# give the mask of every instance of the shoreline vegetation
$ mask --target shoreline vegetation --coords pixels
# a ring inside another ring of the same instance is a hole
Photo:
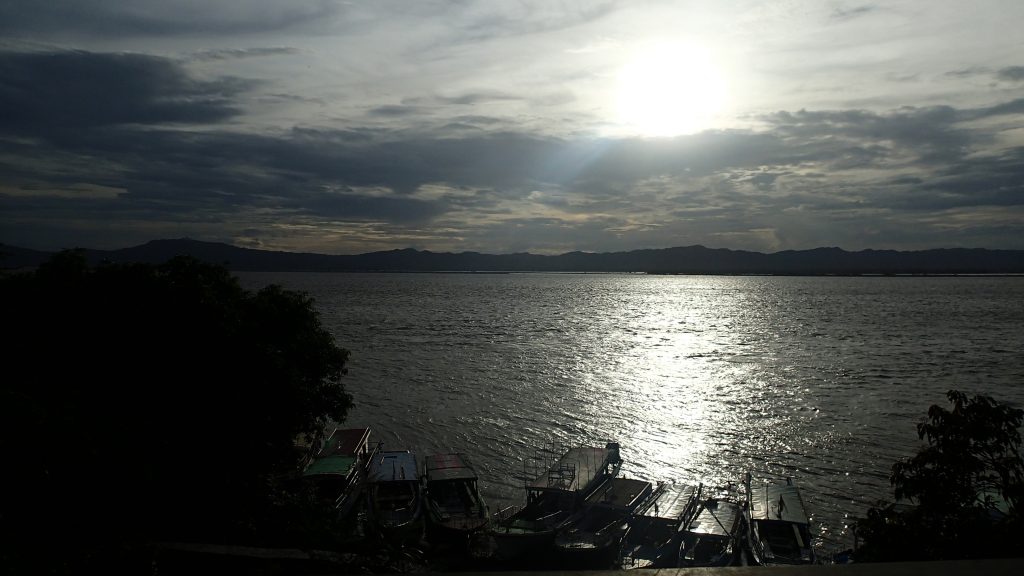
[[[0,386],[0,419],[5,427],[0,446],[15,472],[3,497],[0,560],[3,573],[78,573],[98,571],[163,572],[243,569],[261,572],[395,572],[481,569],[480,565],[432,565],[419,549],[381,547],[352,539],[350,526],[314,493],[289,488],[304,455],[296,451],[295,438],[312,439],[329,424],[342,424],[353,400],[342,385],[348,354],[321,325],[311,297],[272,285],[255,292],[244,290],[225,267],[179,256],[160,264],[112,263],[90,265],[83,250],[57,253],[33,271],[0,276],[0,300],[10,343],[6,350],[11,368]],[[1019,507],[1024,498],[1020,427],[1024,412],[988,397],[949,392],[950,409],[933,405],[918,430],[927,445],[914,457],[893,465],[894,504],[879,503],[857,526],[864,545],[854,555],[857,562],[1010,557],[1024,557],[1024,525]]]
[[[694,246],[601,253],[572,252],[558,255],[512,254],[453,253],[408,249],[377,252],[355,255],[334,255],[283,252],[242,248],[221,243],[178,239],[152,241],[142,245],[116,250],[81,250],[91,264],[140,262],[158,264],[177,256],[189,256],[203,262],[227,266],[232,271],[293,272],[427,272],[472,273],[547,272],[742,275],[836,275],[841,276],[938,275],[1024,275],[1024,250],[1000,250],[955,248],[914,251],[877,250],[848,251],[833,247],[765,253]],[[0,269],[32,268],[48,260],[53,254],[0,244]]]

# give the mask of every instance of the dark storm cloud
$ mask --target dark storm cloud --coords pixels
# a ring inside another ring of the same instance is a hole
[[[1024,81],[1024,66],[1009,66],[1001,69],[997,71],[997,76],[1000,80],[1018,82]]]
[[[140,35],[168,36],[206,33],[221,34],[250,34],[284,30],[304,25],[314,24],[337,14],[343,4],[326,0],[291,0],[287,2],[272,0],[239,0],[221,3],[179,2],[151,0],[135,0],[128,2],[121,0],[5,0],[0,6],[0,33],[12,36],[30,36],[37,33],[120,37]]]
[[[106,54],[81,51],[58,52],[0,52],[0,132],[49,135],[76,131],[82,128],[136,123],[147,124],[176,123],[207,123],[223,121],[240,113],[231,99],[254,85],[252,81],[230,78],[208,81],[192,79],[177,62],[168,59],[138,54]]]

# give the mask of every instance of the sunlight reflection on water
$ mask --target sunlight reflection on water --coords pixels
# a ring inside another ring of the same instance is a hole
[[[950,387],[993,395],[1004,401],[1024,403],[1024,330],[1024,278],[809,278],[522,274],[500,275],[387,274],[247,274],[239,275],[250,288],[274,281],[314,296],[325,324],[352,354],[345,383],[357,401],[348,423],[368,426],[386,445],[424,452],[456,449],[473,457],[492,507],[521,502],[524,468],[537,449],[553,444],[620,442],[627,476],[724,485],[745,473],[792,477],[802,486],[823,545],[848,546],[850,518],[891,493],[887,479],[891,463],[917,448],[914,426]]]

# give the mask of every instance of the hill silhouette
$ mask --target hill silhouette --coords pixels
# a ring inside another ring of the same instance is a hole
[[[834,247],[766,253],[694,246],[598,253],[572,252],[551,256],[526,253],[499,254],[435,252],[411,249],[391,250],[352,255],[333,255],[260,250],[189,239],[166,239],[117,250],[85,250],[90,261],[162,263],[175,256],[187,255],[208,263],[223,264],[233,271],[284,271],[329,272],[379,271],[396,272],[625,272],[667,274],[765,274],[788,275],[937,274],[1024,274],[1024,250],[1003,250],[955,248],[914,251],[878,250],[848,251]],[[0,268],[34,267],[49,258],[50,253],[3,245],[0,249]]]

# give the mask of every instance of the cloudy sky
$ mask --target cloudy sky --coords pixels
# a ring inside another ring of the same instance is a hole
[[[608,251],[693,245],[769,252],[816,247],[922,249],[938,247],[1024,248],[1024,2],[1017,0],[950,1],[740,0],[699,1],[311,0],[5,0],[0,5],[0,242],[39,249],[127,247],[158,238],[188,237],[268,249],[342,254],[411,247],[438,251],[529,252]]]

